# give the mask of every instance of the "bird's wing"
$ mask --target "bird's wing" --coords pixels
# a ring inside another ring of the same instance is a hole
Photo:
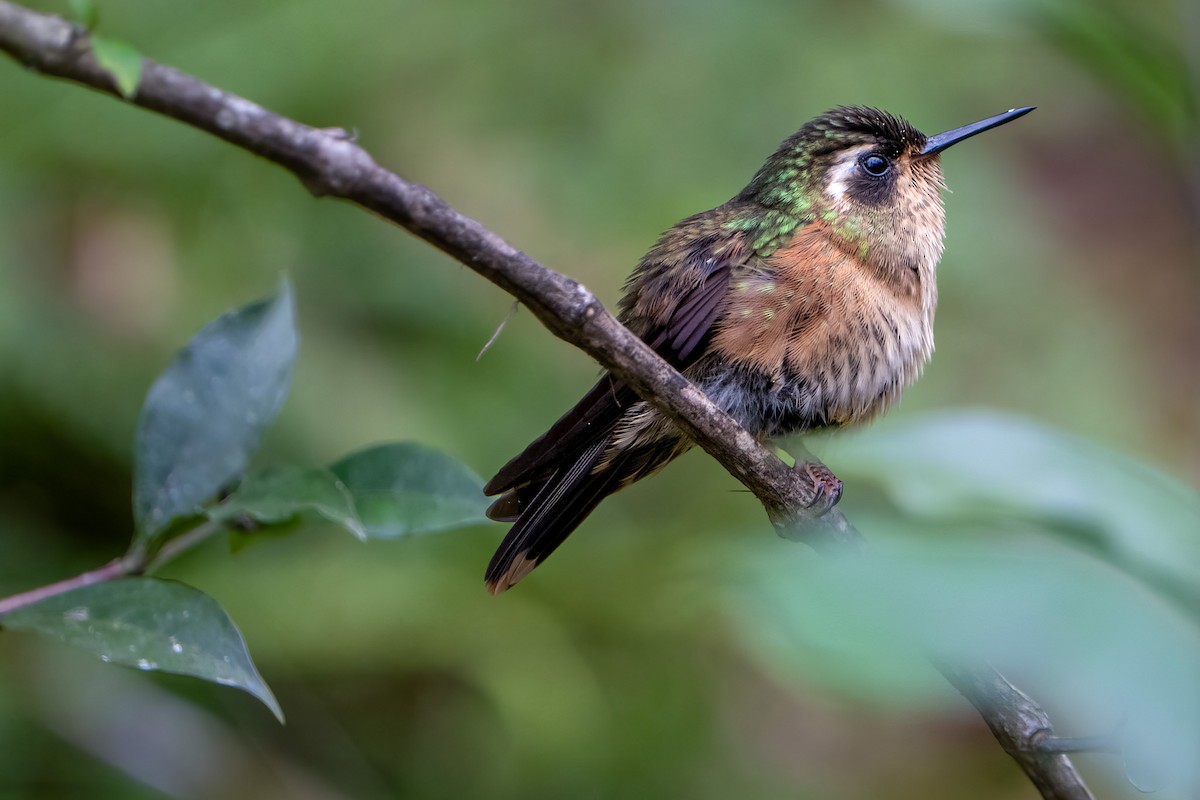
[[[662,243],[644,259],[627,291],[636,298],[624,305],[623,320],[671,365],[680,371],[696,361],[702,353],[726,297],[731,274],[745,256],[739,241],[726,237],[701,238],[689,248],[671,248]],[[483,490],[490,496],[538,482],[563,465],[572,463],[610,433],[623,412],[638,401],[637,395],[623,382],[607,373],[579,402],[542,435],[500,469]],[[520,499],[507,497],[497,501],[489,512],[494,519],[511,520],[520,512]]]

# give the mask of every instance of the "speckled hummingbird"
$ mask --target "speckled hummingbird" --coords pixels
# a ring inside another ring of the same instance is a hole
[[[742,191],[726,203],[678,222],[645,255],[626,284],[619,314],[621,321],[756,437],[767,441],[791,434],[865,424],[886,410],[919,375],[932,352],[937,264],[943,251],[944,215],[940,153],[953,144],[1027,114],[1033,107],[1019,108],[929,138],[901,118],[868,107],[838,107],[816,118],[786,139]],[[605,497],[654,473],[693,446],[686,436],[617,378],[606,374],[575,406],[496,474],[483,490],[500,496],[487,511],[492,519],[515,522],[487,567],[485,581],[492,594],[504,592],[546,559]],[[814,503],[828,510],[841,498],[842,484],[825,465],[808,456],[795,466],[808,472],[816,488]]]

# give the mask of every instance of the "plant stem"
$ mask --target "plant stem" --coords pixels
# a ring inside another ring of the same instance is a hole
[[[224,528],[222,524],[209,520],[205,520],[193,528],[168,541],[153,557],[141,551],[131,552],[100,567],[60,581],[4,598],[0,598],[0,616],[28,605],[87,586],[156,570],[182,553],[198,544]]]
[[[152,572],[156,571],[168,562],[220,531],[225,529],[225,525],[210,519],[206,519],[195,527],[169,540],[151,557],[143,559],[144,563],[138,572]]]
[[[0,599],[0,616],[14,610],[75,589],[125,576],[131,573],[131,565],[128,557],[118,558],[99,568],[53,583],[5,598]]]

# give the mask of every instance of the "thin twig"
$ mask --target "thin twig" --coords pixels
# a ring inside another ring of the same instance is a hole
[[[376,164],[352,139],[303,125],[164,65],[144,59],[141,83],[131,103],[187,123],[276,163],[294,173],[313,194],[347,199],[401,226],[468,266],[527,306],[552,333],[588,353],[669,418],[758,497],[780,535],[804,541],[818,549],[837,551],[861,547],[863,538],[837,509],[816,519],[808,508],[814,488],[787,466],[609,314],[583,285],[543,266],[473,220],[458,213],[427,188],[407,182]],[[1037,751],[1037,738],[1051,736],[1050,720],[1044,711],[991,668],[938,667],[976,707],[1002,745],[1048,800],[1086,800],[1092,797],[1065,755]],[[0,48],[32,69],[120,97],[112,79],[93,59],[85,33],[63,20],[0,0]]]
[[[0,599],[0,616],[25,606],[93,584],[155,571],[181,554],[225,528],[223,524],[206,519],[195,527],[170,540],[152,556],[143,551],[135,550],[96,569],[25,592]]]
[[[129,573],[129,566],[126,558],[118,558],[99,568],[19,594],[0,599],[0,616],[27,605],[80,588],[121,577]]]
[[[492,335],[483,346],[475,358],[476,362],[480,361],[486,353],[498,338],[512,317],[516,314],[519,309],[520,305],[519,301],[514,300],[509,311],[500,322]]]
[[[227,529],[229,524],[208,519],[202,522],[195,527],[169,540],[151,557],[144,559],[142,564],[138,567],[137,572],[154,572],[173,559],[217,533]]]
[[[1121,752],[1121,742],[1114,736],[1099,735],[1083,737],[1065,737],[1049,736],[1041,738],[1036,744],[1036,749],[1043,753],[1056,754],[1095,752],[1103,752],[1116,754]]]

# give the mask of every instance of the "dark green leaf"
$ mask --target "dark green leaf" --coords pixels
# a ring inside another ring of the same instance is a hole
[[[451,529],[486,521],[484,510],[488,503],[482,494],[482,480],[461,463],[443,454],[414,443],[400,443],[377,446],[349,455],[330,468],[350,493],[367,534],[374,537],[386,538]]]
[[[112,76],[122,96],[129,98],[134,96],[140,83],[142,74],[142,54],[125,42],[92,34],[91,39],[92,51],[99,65]]]
[[[329,469],[292,467],[272,469],[248,476],[230,497],[209,511],[210,518],[226,523],[244,516],[262,524],[275,525],[289,521],[301,512],[312,511],[343,527],[360,539],[367,539],[367,533],[356,512],[353,498],[339,479]]]
[[[90,585],[13,611],[0,618],[0,627],[35,632],[85,650],[104,661],[145,670],[156,670],[192,676],[246,691],[263,702],[282,723],[283,715],[277,701],[253,665],[240,631],[212,598],[182,583],[151,578],[131,578]]]
[[[195,336],[149,390],[139,421],[135,451],[134,508],[137,530],[135,546],[145,546],[176,519],[196,514],[225,486],[239,477],[286,397],[297,348],[292,292],[286,282],[277,297],[249,305],[215,320]]]

